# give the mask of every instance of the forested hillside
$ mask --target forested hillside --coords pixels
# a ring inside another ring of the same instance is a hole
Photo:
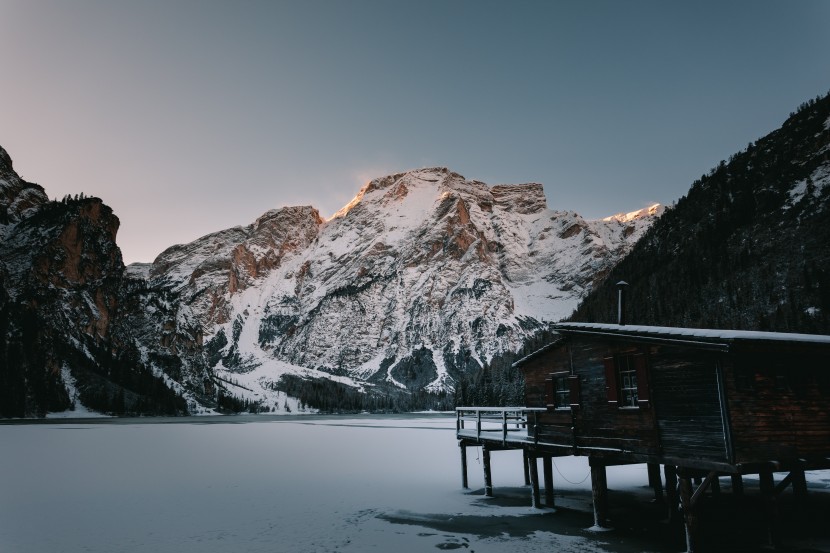
[[[830,334],[830,143],[830,95],[803,103],[780,128],[724,161],[693,184],[690,191],[655,223],[630,253],[580,305],[571,317],[572,321],[616,322],[616,282],[628,281],[628,323],[633,324],[762,330]]]

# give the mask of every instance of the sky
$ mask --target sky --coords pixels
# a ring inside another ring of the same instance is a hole
[[[420,167],[442,166],[488,184],[541,182],[551,209],[572,210],[590,219],[678,200],[703,173],[777,127],[803,102],[830,90],[830,2],[753,0],[677,2],[648,1],[328,0],[265,1],[159,0],[0,0],[0,52],[4,53],[0,93],[0,140],[23,179],[43,185],[51,199],[79,193],[101,197],[122,221],[117,239],[126,263],[152,261],[163,249],[227,227],[250,224],[266,210],[288,205],[313,205],[327,218],[347,203],[369,179]]]

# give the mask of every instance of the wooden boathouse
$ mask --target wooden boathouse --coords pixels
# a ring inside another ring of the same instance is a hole
[[[676,506],[681,505],[688,551],[699,550],[699,499],[708,489],[719,486],[719,476],[731,476],[733,493],[743,492],[743,475],[757,474],[767,516],[770,546],[777,544],[776,496],[790,486],[798,499],[807,493],[804,470],[830,469],[830,336],[609,324],[563,323],[554,326],[559,335],[554,342],[515,363],[525,376],[526,406],[511,408],[458,408],[457,436],[462,453],[463,481],[466,488],[466,446],[482,446],[486,494],[491,495],[490,451],[519,448],[524,451],[526,480],[532,485],[534,506],[541,504],[536,458],[543,458],[546,504],[553,504],[551,459],[558,456],[588,456],[591,473],[595,526],[608,526],[606,466],[647,462],[649,481],[659,499],[663,496],[662,478],[671,516],[679,516]],[[776,484],[775,472],[787,474]]]

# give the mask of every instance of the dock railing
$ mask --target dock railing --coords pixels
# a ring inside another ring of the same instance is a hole
[[[527,442],[529,437],[527,431],[529,423],[535,429],[538,413],[546,412],[546,408],[512,407],[457,407],[456,411],[457,417],[457,435],[459,439],[465,438],[486,439],[500,439],[504,446],[510,441]]]

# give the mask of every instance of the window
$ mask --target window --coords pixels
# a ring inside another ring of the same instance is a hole
[[[636,408],[649,407],[648,375],[645,355],[640,353],[620,354],[604,359],[606,378],[606,387],[608,403],[613,406],[625,408]]]
[[[577,376],[573,376],[568,372],[563,372],[551,373],[545,381],[546,387],[546,401],[548,409],[564,410],[578,407],[579,403],[579,380]]]
[[[637,373],[633,363],[633,356],[627,355],[618,357],[616,367],[616,376],[620,392],[619,407],[638,407],[638,396]]]

